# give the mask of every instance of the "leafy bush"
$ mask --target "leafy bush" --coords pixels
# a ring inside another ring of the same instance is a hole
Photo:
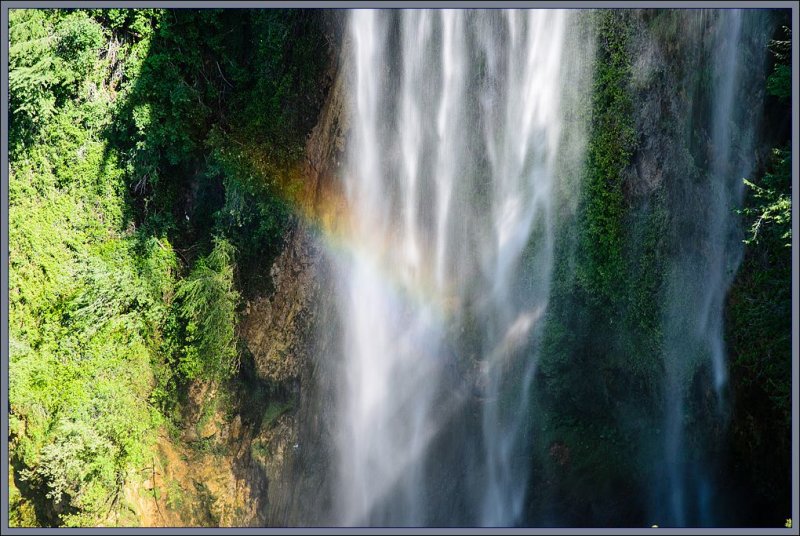
[[[74,525],[102,523],[126,479],[149,455],[159,417],[148,403],[153,384],[152,362],[174,288],[177,260],[167,239],[149,240],[126,224],[126,197],[120,160],[102,137],[113,105],[111,93],[97,92],[93,100],[79,90],[87,83],[102,84],[113,67],[98,54],[109,37],[101,25],[82,10],[13,10],[10,24],[15,57],[11,64],[12,144],[9,191],[10,303],[9,326],[12,341],[9,367],[10,449],[17,493],[15,520],[20,524]]]
[[[180,317],[186,322],[185,333],[186,344],[179,359],[178,370],[187,379],[226,379],[235,372],[238,366],[235,335],[236,316],[235,311],[239,296],[233,285],[233,247],[225,239],[216,239],[214,248],[207,257],[199,259],[190,275],[178,283],[176,295]]]
[[[775,118],[774,129],[777,134],[772,152],[762,175],[744,181],[747,187],[744,206],[741,211],[745,236],[744,258],[730,291],[726,309],[726,338],[730,349],[732,386],[736,404],[736,415],[732,424],[733,458],[742,477],[752,482],[754,502],[762,500],[774,509],[765,515],[779,515],[792,503],[788,477],[791,466],[791,377],[792,349],[791,330],[792,308],[791,194],[792,184],[789,118],[791,114],[790,29],[784,25],[777,33],[786,37],[774,40],[769,44],[776,61],[772,72],[767,81],[767,92],[779,98],[767,102],[767,116]],[[788,12],[782,16],[788,22]],[[785,121],[787,128],[780,128]]]
[[[743,211],[745,225],[748,229],[744,259],[730,292],[726,312],[726,332],[731,354],[731,373],[737,405],[737,416],[732,427],[736,460],[745,460],[740,466],[754,484],[754,492],[776,504],[789,506],[791,498],[785,475],[789,474],[791,445],[791,325],[792,311],[791,288],[791,154],[788,147],[774,150],[770,167],[761,181],[747,181],[750,193]]]
[[[55,97],[50,89],[58,82],[53,71],[54,58],[53,54],[54,42],[46,12],[42,10],[26,9],[11,9],[9,13],[9,139],[12,151],[30,143],[32,138],[49,119],[55,108]]]
[[[758,244],[761,238],[758,234],[771,234],[773,240],[777,238],[783,242],[784,247],[791,247],[791,192],[787,185],[791,185],[791,151],[788,146],[783,148],[773,149],[772,160],[773,171],[765,174],[760,185],[744,179],[757,205],[745,207],[742,212],[751,223],[749,229],[749,235],[745,242],[747,244]]]
[[[767,80],[767,90],[769,94],[778,97],[782,103],[787,103],[791,98],[791,69],[790,65],[791,53],[791,30],[787,25],[781,28],[786,37],[786,40],[778,39],[771,41],[770,48],[776,60],[773,71],[769,76]]]
[[[76,88],[85,80],[89,79],[93,70],[102,67],[97,60],[99,53],[105,42],[105,35],[103,27],[84,12],[78,11],[69,14],[59,20],[55,26],[55,53],[56,63],[54,67],[60,78],[59,83],[65,90],[64,98],[70,98],[77,94]]]

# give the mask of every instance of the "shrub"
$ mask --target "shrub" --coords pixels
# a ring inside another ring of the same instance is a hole
[[[235,310],[239,296],[233,285],[233,262],[234,250],[230,243],[223,239],[215,239],[213,249],[209,255],[198,260],[190,275],[178,283],[176,297],[180,317],[185,323],[185,344],[178,362],[178,370],[187,379],[225,379],[231,376],[238,368],[235,334],[236,319]]]

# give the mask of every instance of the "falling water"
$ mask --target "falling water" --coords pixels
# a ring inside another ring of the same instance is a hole
[[[335,404],[336,481],[334,499],[335,522],[347,525],[459,525],[512,526],[524,521],[535,431],[531,402],[543,319],[548,310],[556,231],[575,223],[586,122],[588,102],[586,70],[575,65],[593,62],[592,40],[576,31],[578,13],[558,10],[357,10],[350,12],[346,40],[350,129],[341,181],[348,213],[341,230],[346,246],[333,255],[341,358]],[[766,49],[766,33],[746,11],[705,11],[680,12],[677,25],[659,27],[671,42],[662,63],[683,86],[671,112],[679,126],[666,125],[671,146],[648,149],[679,156],[680,163],[662,165],[668,228],[662,321],[663,367],[660,401],[642,400],[644,414],[655,407],[658,446],[629,470],[653,476],[652,520],[674,526],[712,524],[716,487],[711,445],[725,425],[726,360],[723,333],[724,300],[743,253],[736,209],[742,203],[742,179],[752,170],[757,116],[758,88],[763,80],[758,51]],[[564,355],[584,351],[578,347],[561,349]]]
[[[703,295],[697,332],[709,334],[710,342],[710,351],[713,370],[714,388],[719,396],[727,380],[722,323],[723,300],[740,260],[742,251],[741,242],[735,228],[735,216],[733,209],[740,206],[744,185],[741,178],[750,172],[751,161],[737,166],[731,159],[733,144],[732,124],[736,119],[731,112],[736,106],[735,94],[740,79],[738,55],[740,47],[742,15],[740,10],[722,11],[715,62],[716,81],[712,117],[712,142],[715,151],[711,167],[712,187],[709,241],[714,249],[706,289]]]
[[[555,10],[503,11],[355,10],[349,17],[352,69],[351,136],[343,182],[349,210],[349,242],[355,246],[337,261],[344,288],[338,302],[344,318],[343,357],[344,380],[339,397],[339,464],[338,509],[343,524],[423,525],[432,521],[448,500],[434,491],[448,485],[459,497],[447,503],[461,505],[448,514],[451,523],[512,526],[520,517],[529,468],[524,449],[527,431],[529,390],[535,366],[534,339],[548,300],[553,244],[553,203],[556,162],[563,133],[564,59],[569,13]],[[457,435],[453,467],[425,470],[438,461],[433,446],[444,430]],[[474,481],[460,476],[465,465]]]
[[[705,177],[694,183],[679,183],[681,194],[691,201],[683,208],[673,207],[679,231],[674,233],[680,242],[672,259],[668,280],[668,299],[664,309],[665,327],[665,439],[666,491],[668,498],[659,509],[662,522],[679,526],[708,525],[714,522],[709,502],[712,486],[708,462],[701,461],[704,454],[688,444],[690,431],[686,424],[693,420],[708,419],[690,407],[691,391],[699,370],[708,369],[708,387],[714,394],[716,411],[703,426],[707,428],[725,426],[727,372],[723,319],[725,298],[742,257],[742,236],[736,212],[741,205],[744,184],[742,178],[748,176],[753,166],[755,124],[759,118],[755,109],[747,110],[748,97],[755,90],[747,85],[760,80],[760,61],[752,59],[746,70],[742,66],[747,40],[759,30],[752,17],[747,36],[741,10],[721,10],[692,13],[696,23],[685,25],[697,32],[695,39],[703,46],[711,79],[708,91],[710,103],[702,123],[693,127],[708,133],[708,165],[700,171]],[[703,448],[707,449],[712,438],[709,430],[704,430]],[[764,39],[762,35],[755,49],[763,51]]]

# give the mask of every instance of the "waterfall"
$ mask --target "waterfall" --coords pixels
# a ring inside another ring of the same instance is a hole
[[[343,181],[348,208],[348,253],[336,259],[342,286],[337,305],[344,317],[342,383],[338,399],[338,510],[345,525],[423,525],[437,519],[447,507],[449,524],[512,525],[520,520],[529,470],[526,452],[529,391],[536,364],[533,340],[548,302],[553,245],[553,211],[556,162],[563,135],[564,60],[569,13],[555,10],[503,11],[355,10],[348,21],[352,68],[351,135]],[[452,442],[449,466],[434,468],[437,437],[446,433]],[[442,485],[459,497],[441,497]]]
[[[739,10],[697,10],[653,13],[627,11],[614,20],[567,10],[352,10],[344,38],[348,137],[340,173],[343,213],[330,257],[332,267],[335,355],[324,355],[334,388],[331,522],[351,526],[501,526],[614,518],[618,510],[634,520],[666,526],[709,525],[719,519],[719,469],[713,465],[727,426],[727,370],[723,320],[726,296],[743,254],[738,209],[742,204],[743,180],[754,168],[768,29],[764,19]],[[605,261],[586,260],[586,237],[597,239],[581,189],[588,180],[583,167],[588,158],[624,158],[596,131],[605,96],[632,95],[632,118],[638,135],[627,168],[599,188],[621,187],[624,213],[601,216],[621,219],[618,295],[611,304],[594,300],[589,274]],[[617,46],[594,38],[595,23],[605,31],[632,31],[619,52],[631,65],[630,79],[623,61],[608,80],[595,62],[595,46]],[[642,293],[653,301],[641,306]]]
[[[754,17],[746,29],[742,10],[699,11],[687,26],[695,31],[687,38],[695,40],[701,52],[701,62],[692,76],[706,68],[710,74],[710,84],[697,92],[705,92],[710,103],[703,111],[701,123],[692,127],[707,132],[707,164],[700,169],[701,181],[677,183],[683,198],[692,200],[683,207],[672,207],[676,224],[673,238],[679,240],[667,277],[668,300],[664,306],[665,412],[664,462],[666,467],[665,490],[668,498],[657,508],[663,521],[678,526],[712,525],[715,520],[709,502],[712,491],[712,460],[707,459],[715,438],[709,431],[713,428],[725,428],[727,416],[726,398],[727,370],[723,320],[726,294],[738,268],[743,252],[742,235],[736,210],[741,206],[744,186],[742,178],[748,176],[754,165],[754,132],[759,119],[758,109],[747,109],[748,96],[760,92],[751,85],[761,79],[761,55],[757,55],[743,68],[748,39],[757,41],[756,51],[766,46]],[[715,411],[710,415],[701,415],[697,408],[697,396],[690,393],[699,377],[705,379],[701,390],[714,393]],[[690,434],[702,438],[702,453],[690,445]]]

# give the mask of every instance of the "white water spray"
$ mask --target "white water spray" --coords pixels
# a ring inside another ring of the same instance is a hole
[[[724,392],[727,382],[727,368],[723,319],[726,295],[740,263],[743,249],[736,209],[741,206],[744,185],[742,179],[750,174],[753,164],[755,122],[758,116],[741,105],[747,101],[746,83],[760,72],[760,62],[754,62],[745,70],[742,65],[743,41],[746,37],[742,10],[701,11],[695,15],[699,24],[689,25],[696,33],[692,38],[708,47],[708,67],[711,73],[709,93],[711,103],[707,112],[708,164],[701,182],[680,184],[691,204],[683,209],[677,207],[675,219],[681,224],[680,245],[673,259],[668,281],[668,299],[665,308],[665,386],[666,390],[665,435],[666,490],[669,500],[662,506],[665,517],[676,526],[712,524],[713,516],[707,505],[711,486],[707,469],[687,444],[687,424],[693,416],[688,404],[696,374],[702,367],[708,367],[711,387],[716,395],[717,425],[724,425],[726,406]]]
[[[531,343],[548,301],[553,244],[553,201],[556,164],[562,132],[563,63],[569,13],[555,10],[505,11],[354,11],[350,14],[349,27],[353,61],[352,126],[344,184],[350,215],[349,242],[354,247],[337,264],[345,286],[338,303],[343,317],[344,380],[339,396],[337,509],[345,525],[424,525],[434,519],[441,505],[434,492],[440,485],[426,468],[437,461],[429,454],[433,444],[452,419],[471,403],[478,413],[460,433],[466,467],[480,481],[479,490],[460,490],[465,498],[455,517],[483,525],[514,525],[522,511],[529,468],[525,454],[529,392],[536,362]],[[436,471],[439,476],[464,470],[463,466]]]

